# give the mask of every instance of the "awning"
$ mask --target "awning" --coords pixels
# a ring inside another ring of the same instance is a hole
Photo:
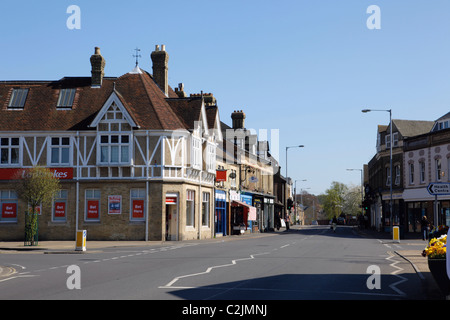
[[[248,215],[248,216],[247,220],[254,221],[258,220],[257,219],[257,214],[256,207],[251,206],[246,203],[237,200],[233,200],[231,204],[231,206],[241,206],[247,209],[245,211]]]

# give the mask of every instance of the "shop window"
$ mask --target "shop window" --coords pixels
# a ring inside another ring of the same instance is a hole
[[[0,223],[4,223],[8,222],[17,223],[18,219],[18,198],[16,192],[11,190],[2,190],[0,193],[0,208],[1,212],[0,219]]]
[[[66,190],[60,190],[56,195],[53,202],[53,208],[52,217],[53,221],[58,222],[65,222],[67,218],[67,209],[68,195],[68,191]]]
[[[130,220],[133,221],[144,221],[145,219],[145,205],[146,193],[146,189],[131,189],[130,194],[130,199],[131,209]]]
[[[90,221],[94,222],[96,221],[100,221],[100,190],[86,190],[85,193],[85,221]]]
[[[203,192],[202,197],[202,226],[209,226],[209,222],[210,204],[210,193]]]
[[[194,227],[195,225],[195,191],[191,190],[187,190],[186,205],[186,226],[189,226]]]

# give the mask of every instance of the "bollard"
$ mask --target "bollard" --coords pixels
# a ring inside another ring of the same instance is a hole
[[[86,237],[87,231],[85,230],[79,230],[78,232],[77,230],[76,243],[76,247],[75,251],[86,251]]]
[[[396,242],[400,243],[400,228],[398,226],[394,226],[393,229],[393,241]]]

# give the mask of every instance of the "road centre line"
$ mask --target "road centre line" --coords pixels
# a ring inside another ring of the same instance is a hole
[[[160,286],[159,288],[166,288],[164,289],[170,288],[174,288],[171,286],[179,280],[185,278],[198,276],[203,275],[210,273],[213,269],[229,267],[237,264],[238,261],[252,260],[255,259],[255,256],[264,255],[269,254],[269,252],[262,252],[264,253],[253,254],[249,256],[251,257],[246,258],[236,259],[232,260],[231,263],[223,265],[214,266],[210,267],[207,268],[206,271],[192,274],[183,275],[175,278],[164,286]]]

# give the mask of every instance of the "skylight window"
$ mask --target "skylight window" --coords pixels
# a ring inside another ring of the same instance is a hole
[[[60,91],[59,100],[58,98],[57,108],[70,108],[72,107],[76,91],[76,89],[63,89]]]
[[[29,89],[13,89],[12,95],[9,103],[8,108],[15,109],[23,109],[25,104]]]

